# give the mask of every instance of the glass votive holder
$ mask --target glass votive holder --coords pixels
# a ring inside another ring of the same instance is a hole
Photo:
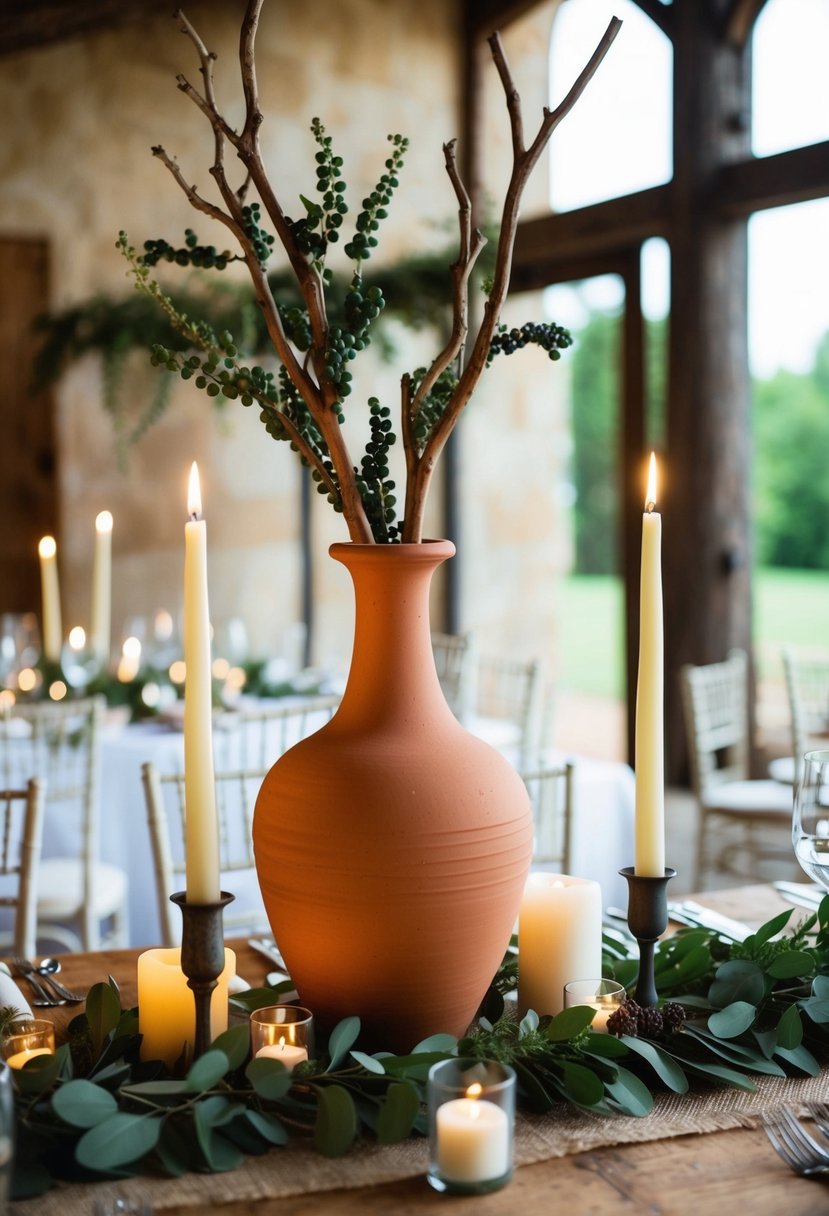
[[[253,1057],[278,1059],[291,1072],[296,1065],[314,1057],[314,1034],[313,1015],[307,1008],[288,1004],[279,1004],[254,1010],[250,1016],[251,1052]]]
[[[468,1059],[449,1059],[433,1065],[429,1072],[427,1094],[429,1120],[430,1162],[427,1180],[434,1189],[451,1194],[482,1194],[499,1189],[512,1178],[516,1073],[511,1067],[497,1062]]]
[[[564,1002],[565,1008],[584,1005],[593,1008],[596,1012],[590,1028],[594,1032],[607,1033],[607,1020],[624,1002],[626,993],[624,986],[616,981],[608,979],[587,979],[570,981],[564,986]]]
[[[20,1069],[31,1059],[37,1056],[55,1053],[55,1029],[52,1023],[44,1019],[27,1017],[13,1020],[8,1032],[0,1043],[0,1050],[3,1058],[11,1068]]]

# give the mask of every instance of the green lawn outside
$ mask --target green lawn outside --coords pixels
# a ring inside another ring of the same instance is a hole
[[[559,606],[560,633],[558,686],[563,689],[611,697],[622,697],[624,688],[623,639],[623,596],[621,579],[611,576],[570,575],[561,584]],[[759,570],[755,573],[754,594],[754,625],[755,647],[761,677],[767,679],[781,678],[780,649],[787,643],[803,646],[829,647],[829,572],[776,568]]]

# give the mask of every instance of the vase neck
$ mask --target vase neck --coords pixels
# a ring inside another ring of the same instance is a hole
[[[338,716],[379,719],[410,718],[428,706],[431,713],[452,716],[442,692],[436,671],[432,647],[429,604],[432,575],[439,565],[456,552],[449,541],[428,541],[417,544],[384,545],[332,544],[330,555],[345,565],[351,575],[355,593],[355,636],[349,677]]]

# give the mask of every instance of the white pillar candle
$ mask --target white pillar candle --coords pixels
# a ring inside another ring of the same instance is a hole
[[[210,631],[208,599],[206,525],[201,516],[201,496],[197,466],[194,461],[191,470],[188,495],[188,513],[191,517],[185,526],[184,620],[185,694],[184,725],[186,885],[187,901],[193,903],[215,903],[220,894],[219,840],[215,793],[212,735],[212,687]]]
[[[546,872],[533,872],[527,879],[519,913],[519,968],[518,1005],[522,1012],[532,1009],[539,1015],[559,1013],[564,1007],[564,985],[572,980],[587,979],[601,974],[602,899],[600,885],[594,881]]]
[[[509,1123],[507,1113],[497,1105],[483,1098],[464,1097],[442,1103],[436,1110],[436,1126],[437,1170],[444,1180],[454,1182],[482,1182],[503,1177],[508,1171],[510,1162]]]
[[[287,1043],[283,1036],[278,1043],[265,1045],[256,1051],[256,1058],[271,1058],[279,1060],[288,1071],[293,1071],[295,1066],[308,1059],[308,1050],[303,1046]]]
[[[53,536],[45,536],[39,541],[38,549],[40,564],[42,600],[42,639],[44,657],[51,662],[59,663],[62,645],[62,629],[59,584],[57,565],[57,546]]]
[[[640,582],[640,630],[635,732],[636,799],[635,804],[635,873],[642,876],[663,877],[665,868],[664,796],[663,615],[661,569],[661,515],[654,510],[656,499],[656,473],[655,456],[651,453],[643,525]]]
[[[178,947],[147,950],[139,956],[137,964],[139,1027],[142,1038],[139,1055],[142,1060],[161,1059],[172,1069],[186,1045],[191,1052],[195,1038],[195,998],[181,969],[181,952]],[[235,972],[235,952],[225,947],[225,965],[211,996],[210,1017],[210,1036],[213,1040],[228,1027],[228,985]]]
[[[102,511],[97,516],[95,522],[96,535],[93,568],[91,620],[91,645],[94,653],[101,663],[105,664],[109,658],[111,642],[111,547],[113,520],[112,514],[108,511]]]

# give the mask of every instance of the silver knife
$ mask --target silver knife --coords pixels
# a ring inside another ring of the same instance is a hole
[[[746,925],[689,900],[667,904],[670,917],[680,923],[707,929],[736,942],[743,942],[753,931]]]

